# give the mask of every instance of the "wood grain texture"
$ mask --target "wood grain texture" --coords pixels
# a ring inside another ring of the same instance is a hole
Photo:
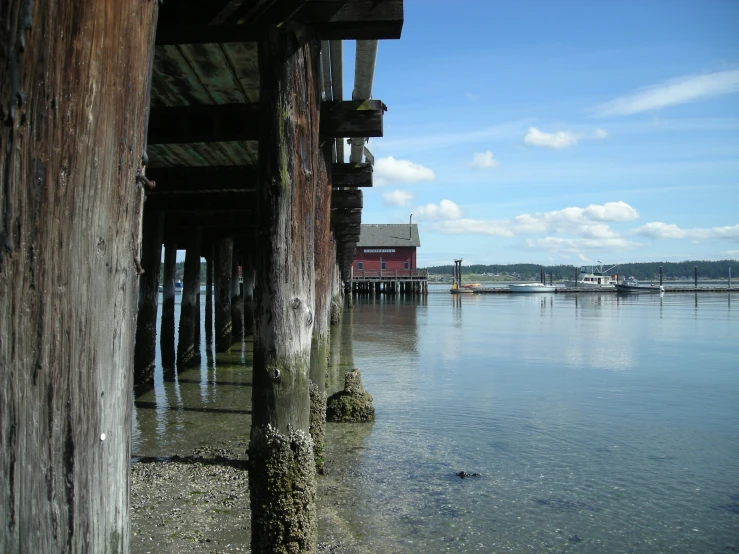
[[[79,552],[116,553],[129,551],[129,480],[132,389],[131,377],[138,279],[133,257],[139,256],[142,194],[136,178],[142,161],[150,57],[153,49],[157,3],[150,0],[5,0],[0,5],[0,292],[0,552]]]
[[[256,204],[259,228],[263,234],[256,242],[255,263],[257,285],[255,289],[252,434],[250,441],[250,489],[252,516],[252,552],[314,552],[317,544],[317,527],[314,498],[315,472],[309,428],[309,371],[310,349],[315,313],[315,189],[318,176],[320,79],[319,62],[320,44],[316,41],[301,44],[295,35],[284,29],[273,28],[266,31],[264,40],[259,45],[261,113],[259,151],[259,178]],[[291,456],[289,451],[277,451],[287,441],[299,455]],[[301,479],[295,486],[288,486],[292,474]],[[290,460],[284,464],[275,464],[274,460]]]

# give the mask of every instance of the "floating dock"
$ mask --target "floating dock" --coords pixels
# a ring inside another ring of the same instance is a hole
[[[687,287],[677,286],[675,287],[665,287],[665,293],[712,293],[735,292],[739,291],[739,287],[717,286]],[[556,287],[555,294],[564,293],[568,294],[577,293],[617,293],[616,289],[584,287]],[[472,290],[474,294],[511,294],[512,291],[506,287],[486,288],[483,287]],[[537,293],[540,294],[549,294],[547,293]]]

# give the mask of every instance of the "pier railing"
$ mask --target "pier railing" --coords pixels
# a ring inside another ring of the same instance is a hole
[[[411,270],[354,270],[352,277],[355,280],[385,279],[390,280],[428,280],[428,270],[422,269],[413,269]]]

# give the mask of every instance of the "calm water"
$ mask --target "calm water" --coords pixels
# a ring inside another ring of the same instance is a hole
[[[613,293],[572,295],[449,295],[448,285],[435,288],[423,299],[358,298],[333,336],[330,388],[338,388],[345,367],[361,367],[365,385],[374,397],[378,421],[366,426],[328,426],[330,474],[352,498],[341,511],[348,528],[367,550],[375,552],[682,552],[739,552],[739,298],[725,294],[617,296]],[[251,373],[241,366],[250,363],[248,347],[180,375],[177,383],[164,382],[158,373],[156,387],[141,397],[134,424],[134,453],[141,455],[180,455],[217,434],[238,436],[248,432]],[[458,471],[481,474],[461,480]]]

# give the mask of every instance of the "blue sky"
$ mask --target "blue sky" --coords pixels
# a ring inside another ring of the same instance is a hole
[[[739,258],[739,1],[575,1],[405,0],[405,24],[400,41],[380,41],[372,96],[387,103],[383,138],[370,140],[368,147],[375,157],[374,188],[364,190],[363,223],[406,223],[411,213],[421,232],[419,266],[451,263],[461,256],[467,263],[575,263],[602,260],[606,263]],[[354,43],[347,41],[344,49],[345,97],[350,97],[353,84]]]

